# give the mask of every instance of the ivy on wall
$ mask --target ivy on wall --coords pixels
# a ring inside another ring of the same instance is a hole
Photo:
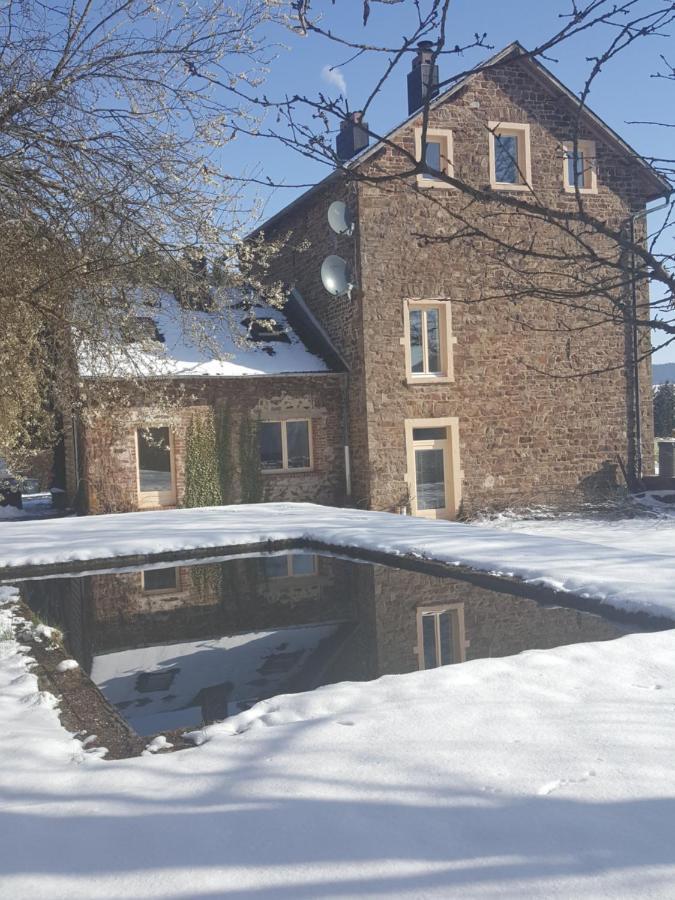
[[[224,405],[216,410],[215,421],[215,440],[221,501],[224,505],[235,501],[233,486],[234,476],[231,443],[232,420],[229,405]]]
[[[209,413],[193,417],[187,429],[186,439],[185,490],[183,506],[189,508],[205,506],[220,505],[222,501],[220,477],[216,447],[216,433],[213,414]]]
[[[184,508],[228,504],[236,501],[234,488],[235,472],[232,449],[232,418],[229,406],[222,406],[215,411],[193,416],[187,429],[186,440]],[[245,417],[240,423],[239,436],[239,458],[241,502],[251,503],[260,502],[263,498],[263,488],[258,441],[258,421]]]

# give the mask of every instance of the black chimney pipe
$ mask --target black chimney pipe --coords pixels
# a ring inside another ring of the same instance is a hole
[[[342,161],[348,160],[367,147],[369,143],[368,125],[363,119],[363,112],[355,111],[348,114],[346,118],[340,123],[340,130],[336,139],[336,149],[338,158]]]
[[[436,96],[438,92],[439,72],[437,64],[432,65],[433,49],[433,42],[428,40],[418,42],[417,53],[412,63],[412,68],[407,77],[408,101],[408,111],[409,115],[423,106],[426,100]]]

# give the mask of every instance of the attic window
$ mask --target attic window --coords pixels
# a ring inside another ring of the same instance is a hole
[[[428,128],[426,134],[424,160],[429,169],[440,174],[452,177],[454,173],[453,162],[453,151],[452,130]],[[417,176],[417,183],[419,187],[430,188],[438,188],[451,189],[450,185],[430,173],[422,173]],[[415,129],[415,148],[417,161],[422,159],[422,127]]]
[[[531,187],[530,143],[529,125],[516,123],[488,122],[490,132],[489,143],[490,183],[492,188],[508,190],[525,190]]]
[[[164,335],[160,332],[154,319],[150,316],[133,316],[123,327],[123,332],[124,340],[128,343],[136,343],[149,340],[164,343],[165,339]]]
[[[563,143],[564,159],[564,167],[563,172],[564,188],[566,192],[597,193],[596,155],[595,142],[587,140],[578,140],[575,147],[574,142],[567,142]]]

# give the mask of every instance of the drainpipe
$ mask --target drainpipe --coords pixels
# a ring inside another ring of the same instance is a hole
[[[351,499],[352,493],[350,452],[349,443],[348,410],[349,374],[345,373],[344,385],[341,393],[342,397],[343,440],[345,475],[345,490],[346,498]]]
[[[634,430],[635,440],[634,474],[637,480],[641,480],[643,467],[642,450],[641,403],[639,381],[639,338],[637,322],[638,305],[636,275],[636,261],[634,249],[631,249],[630,277],[631,287],[631,310],[633,319],[631,339],[632,345],[632,358],[633,376],[632,380],[633,394],[633,409],[635,420]],[[635,245],[635,224],[638,219],[665,208],[669,205],[672,192],[664,196],[664,202],[657,206],[641,210],[629,217],[631,244]]]
[[[75,414],[71,416],[72,422],[73,447],[75,475],[75,496],[79,495],[80,481],[79,447],[78,439],[77,423]]]

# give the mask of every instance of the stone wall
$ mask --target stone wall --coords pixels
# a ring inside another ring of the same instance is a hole
[[[418,670],[419,666],[417,610],[432,606],[459,604],[463,621],[465,645],[464,654],[466,660],[513,655],[534,648],[546,649],[582,641],[599,641],[615,638],[622,633],[621,628],[598,616],[565,608],[546,608],[529,599],[495,592],[469,583],[439,578],[421,573],[377,566],[370,572],[375,619],[375,645],[377,652],[377,676]]]
[[[357,186],[333,179],[283,215],[279,222],[272,221],[264,230],[265,237],[282,245],[272,265],[272,276],[289,288],[296,288],[309,308],[320,322],[349,367],[345,382],[349,415],[349,442],[352,472],[352,503],[357,506],[369,506],[369,453],[365,411],[367,401],[364,362],[364,340],[362,294],[356,290],[351,296],[333,297],[327,293],[322,284],[320,274],[322,261],[329,255],[337,254],[349,263],[358,280],[360,261],[358,230],[354,236],[339,236],[328,226],[327,211],[331,201],[344,200],[355,211],[358,206]]]
[[[470,203],[458,190],[415,190],[391,182],[381,185],[362,183],[359,188],[360,287],[362,295],[370,506],[377,509],[395,509],[408,488],[404,426],[405,418],[458,417],[464,512],[527,502],[555,501],[574,490],[589,491],[622,480],[616,460],[630,456],[628,404],[629,381],[624,370],[626,336],[621,326],[590,327],[589,316],[530,296],[509,297],[509,261],[486,253],[479,240],[428,243],[420,236],[445,237],[459,226],[446,210],[464,217],[469,225],[495,210]],[[455,172],[481,189],[489,186],[487,122],[496,120],[530,124],[533,184],[542,202],[558,209],[572,209],[576,199],[564,193],[561,143],[573,133],[572,111],[515,63],[477,75],[461,93],[431,110],[430,127],[453,129]],[[414,385],[406,383],[403,340],[403,301],[414,298],[446,298],[451,304],[454,338],[454,383]],[[584,198],[590,211],[616,228],[643,205],[646,191],[634,161],[605,145],[599,133],[584,132],[579,136],[597,141],[599,194]],[[641,365],[644,469],[649,471],[651,456],[651,376],[649,361]],[[365,170],[376,175],[397,173],[407,162],[389,147],[377,154]],[[490,224],[494,234],[509,241],[520,227],[524,242],[535,235],[524,230],[521,218],[501,214],[504,221]],[[565,250],[559,230],[537,226],[537,249],[559,253]],[[395,136],[396,142],[414,155],[414,130],[420,118]],[[595,370],[608,370],[590,377],[576,377]]]
[[[148,405],[136,406],[100,417],[95,423],[87,426],[82,437],[83,480],[88,512],[96,513],[131,511],[139,508],[135,432],[139,426],[170,424],[173,434],[177,505],[182,505],[185,487],[185,445],[187,429],[194,415],[226,405],[232,430],[230,444],[233,473],[231,502],[241,502],[241,473],[239,463],[239,431],[243,419],[310,418],[312,423],[313,469],[308,472],[263,474],[263,500],[309,501],[337,505],[343,504],[345,487],[342,410],[342,374],[311,375],[250,378],[185,379],[180,382],[187,400],[167,417]]]

